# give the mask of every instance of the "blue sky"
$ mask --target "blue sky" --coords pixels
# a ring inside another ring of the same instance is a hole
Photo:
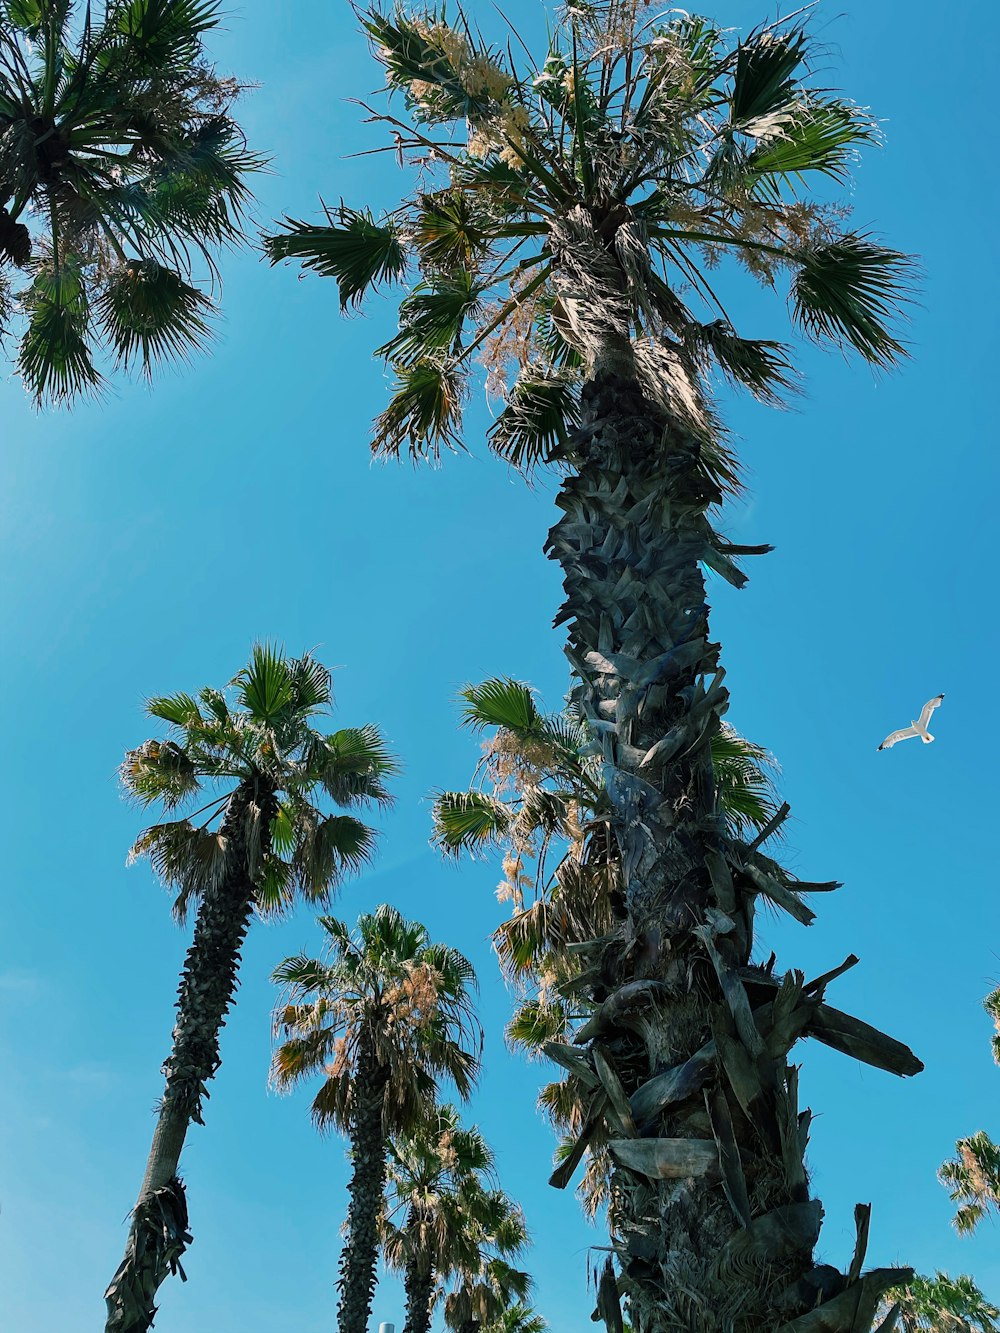
[[[530,490],[482,450],[485,409],[469,414],[471,452],[434,471],[369,464],[366,423],[384,400],[384,374],[368,353],[393,327],[388,304],[342,321],[332,285],[265,268],[249,253],[225,260],[224,317],[213,353],[147,387],[120,384],[100,403],[38,415],[11,378],[0,384],[0,697],[3,707],[5,841],[0,954],[0,1313],[4,1328],[45,1333],[97,1326],[147,1149],[185,942],[147,868],[124,863],[142,816],[120,801],[115,772],[124,749],[144,739],[143,696],[227,681],[257,636],[316,651],[336,671],[338,725],[378,721],[406,762],[374,871],[344,890],[337,911],[347,918],[388,899],[473,958],[481,976],[488,1068],[471,1111],[497,1149],[504,1186],[523,1202],[536,1242],[537,1305],[557,1333],[579,1329],[594,1305],[585,1283],[588,1248],[604,1238],[581,1220],[573,1197],[547,1189],[552,1136],[531,1109],[541,1071],[506,1055],[500,1035],[509,1004],[487,942],[498,917],[494,865],[443,866],[427,846],[430,789],[462,784],[477,757],[456,727],[455,693],[464,682],[503,672],[530,680],[555,704],[567,680],[559,633],[549,626],[560,599],[558,572],[540,553],[554,511],[551,481]],[[836,983],[830,999],[912,1044],[928,1071],[905,1084],[825,1050],[801,1047],[803,1100],[817,1112],[809,1161],[827,1211],[823,1254],[846,1261],[856,1199],[875,1204],[869,1260],[969,1272],[1000,1303],[995,1230],[959,1241],[934,1171],[960,1133],[1000,1128],[1000,1083],[979,1001],[1000,973],[993,820],[1000,791],[986,749],[998,643],[991,543],[997,485],[995,265],[994,64],[1000,19],[984,2],[950,8],[844,0],[820,14],[836,81],[885,120],[887,147],[864,160],[854,199],[857,221],[921,257],[927,276],[910,334],[913,360],[889,378],[804,347],[808,395],[789,413],[726,399],[723,406],[749,473],[750,496],[724,517],[730,536],[776,545],[742,594],[713,583],[714,623],[728,670],[734,723],[777,753],[793,810],[787,858],[803,877],[843,879],[811,929],[763,921],[760,946],[814,974],[857,952],[862,964]],[[186,1283],[163,1288],[159,1333],[329,1329],[346,1172],[342,1144],[312,1132],[304,1099],[267,1092],[271,967],[318,937],[305,911],[283,925],[254,927],[203,1130],[193,1130],[184,1159],[194,1235]],[[390,156],[342,160],[379,139],[347,101],[379,83],[346,4],[235,4],[215,47],[222,65],[259,84],[243,113],[253,143],[274,155],[273,173],[260,182],[260,218],[315,213],[318,196],[388,204],[400,186]],[[943,689],[936,744],[875,753],[879,739]],[[749,335],[783,336],[783,304],[748,299]],[[735,26],[764,16],[759,6],[722,0],[710,12]],[[381,1286],[372,1318],[403,1320],[397,1287]],[[509,12],[540,32],[542,10],[521,0]]]

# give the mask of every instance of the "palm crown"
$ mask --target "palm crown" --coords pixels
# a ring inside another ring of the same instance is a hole
[[[506,401],[490,431],[491,447],[516,464],[526,466],[558,452],[575,417],[580,374],[607,356],[627,356],[650,395],[701,428],[708,424],[703,382],[712,366],[764,399],[773,399],[794,382],[786,349],[777,342],[739,337],[708,273],[731,255],[769,288],[787,278],[794,320],[807,335],[853,348],[876,365],[891,363],[904,351],[891,326],[910,279],[911,261],[847,225],[846,210],[828,199],[827,187],[845,185],[857,149],[877,141],[876,124],[866,112],[820,86],[812,78],[813,42],[800,21],[763,26],[738,42],[706,20],[678,14],[649,18],[640,0],[575,1],[562,9],[543,60],[535,59],[518,36],[503,49],[485,43],[460,11],[452,24],[439,11],[367,13],[362,21],[391,93],[402,94],[402,116],[366,108],[392,132],[398,157],[421,170],[417,189],[398,209],[382,217],[340,205],[319,225],[291,219],[264,243],[273,262],[290,258],[338,282],[343,307],[381,283],[409,281],[397,334],[378,350],[397,376],[391,403],[377,420],[373,446],[378,452],[434,453],[460,443],[462,405],[474,352],[489,369],[488,387]]]
[[[461,1283],[480,1280],[483,1267],[494,1259],[507,1264],[526,1244],[527,1236],[522,1211],[494,1186],[494,1156],[477,1127],[463,1128],[454,1106],[437,1107],[407,1135],[397,1137],[390,1146],[387,1205],[382,1225],[384,1254],[389,1266],[407,1273],[408,1325],[422,1329],[429,1324],[430,1312],[444,1282],[457,1272]],[[527,1290],[527,1276],[511,1267],[512,1281],[522,1292]]]
[[[249,192],[245,177],[264,163],[250,150],[229,111],[239,85],[217,74],[204,57],[203,38],[218,23],[218,0],[106,0],[99,14],[70,0],[5,0],[0,7],[0,325],[18,310],[26,321],[16,363],[26,387],[39,400],[65,400],[102,382],[95,358],[101,344],[121,367],[137,364],[148,374],[154,361],[184,354],[202,344],[209,333],[210,299],[195,285],[197,262],[212,277],[218,248],[238,239]],[[4,262],[24,272],[27,283],[14,291]]]
[[[177,890],[176,911],[182,917],[190,904],[220,883],[226,870],[228,837],[217,821],[224,820],[235,789],[242,788],[250,797],[241,807],[242,831],[258,912],[279,913],[291,906],[297,891],[310,901],[325,902],[344,875],[359,870],[374,850],[375,831],[353,814],[323,812],[325,802],[348,808],[389,802],[384,780],[399,768],[374,725],[325,733],[312,724],[332,703],[331,673],[308,655],[291,660],[272,647],[256,645],[249,664],[234,677],[228,694],[207,687],[196,698],[184,693],[148,700],[147,713],[170,724],[167,738],[152,739],[128,754],[121,770],[126,789],[143,805],[159,803],[169,812],[213,793],[191,816],[159,823],[143,831],[132,849],[132,856],[148,855],[158,875]]]
[[[275,1053],[273,1076],[278,1086],[287,1087],[310,1074],[323,1071],[326,1077],[312,1104],[315,1120],[348,1131],[351,1126],[353,1080],[364,1045],[370,1043],[374,1068],[384,1076],[383,1127],[387,1135],[412,1128],[435,1095],[442,1076],[451,1080],[462,1099],[468,1097],[478,1073],[481,1033],[473,1010],[475,975],[470,963],[455,949],[431,942],[423,925],[405,919],[394,907],[384,905],[359,919],[356,934],[344,923],[327,916],[319,919],[328,941],[329,957],[323,961],[300,955],[286,960],[274,973],[274,979],[289,989],[289,1002],[278,1009],[277,1024],[287,1037]]]

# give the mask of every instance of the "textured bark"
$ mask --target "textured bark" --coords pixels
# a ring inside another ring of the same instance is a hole
[[[346,1228],[347,1233],[340,1259],[338,1322],[339,1333],[366,1333],[375,1289],[380,1216],[383,1205],[387,1153],[383,1114],[387,1074],[377,1065],[372,1037],[365,1031],[360,1038],[357,1068],[352,1087],[351,1143],[353,1170],[348,1188],[349,1198]]]
[[[256,791],[251,783],[244,783],[232,794],[221,830],[227,840],[227,872],[216,890],[204,895],[198,909],[193,938],[181,974],[172,1049],[162,1068],[166,1081],[142,1187],[133,1214],[124,1257],[106,1292],[107,1333],[142,1333],[151,1326],[156,1312],[155,1295],[166,1276],[184,1272],[179,1262],[190,1239],[183,1186],[176,1173],[189,1124],[202,1122],[202,1099],[208,1095],[206,1086],[221,1064],[219,1037],[238,984],[240,953],[253,911],[254,887],[249,875],[246,833],[247,808],[255,801],[260,807],[260,827],[266,831],[277,808],[273,791]]]
[[[550,534],[547,551],[563,565],[566,601],[556,622],[569,621],[569,657],[576,677],[575,696],[599,738],[625,883],[620,938],[594,945],[601,978],[591,996],[601,1007],[577,1040],[601,1041],[588,1052],[595,1073],[613,1094],[602,1101],[614,1145],[610,1226],[634,1333],[672,1329],[733,1331],[824,1328],[829,1333],[861,1328],[884,1288],[906,1278],[901,1269],[861,1276],[864,1243],[848,1276],[812,1262],[822,1211],[811,1195],[803,1162],[810,1113],[797,1110],[797,1075],[785,1058],[796,1037],[811,1032],[824,1040],[823,978],[810,989],[794,971],[783,978],[750,964],[755,898],[761,891],[808,923],[793,880],[765,855],[730,839],[715,804],[709,742],[727,705],[717,645],[710,642],[702,560],[740,587],[744,580],[709,525],[707,509],[722,498],[702,459],[698,438],[646,398],[621,355],[595,372],[583,389],[581,423],[570,439],[566,461],[573,470],[557,497],[564,514]],[[908,1050],[853,1020],[885,1067],[912,1074],[921,1067]],[[604,1284],[604,1318],[610,1329],[621,1317],[613,1282]],[[823,1324],[793,1322],[825,1302]],[[636,1118],[613,1110],[625,1092]],[[649,1140],[631,1148],[621,1131]]]
[[[407,1264],[404,1276],[404,1287],[406,1299],[406,1312],[403,1333],[428,1333],[431,1322],[431,1304],[434,1288],[434,1272],[428,1256],[417,1253]],[[411,1207],[407,1221],[407,1229],[416,1241],[420,1220],[415,1209]],[[420,1250],[415,1243],[414,1250]]]

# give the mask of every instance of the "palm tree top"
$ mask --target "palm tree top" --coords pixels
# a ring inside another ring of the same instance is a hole
[[[225,692],[208,686],[194,696],[182,693],[148,699],[147,715],[167,723],[167,736],[149,740],[127,754],[120,773],[126,790],[143,807],[158,804],[170,813],[210,797],[188,816],[152,826],[138,837],[131,856],[149,855],[158,876],[178,889],[177,910],[181,914],[216,881],[225,866],[226,836],[220,825],[237,788],[249,792],[251,815],[265,793],[278,798],[274,817],[250,839],[258,908],[264,912],[285,910],[298,890],[309,900],[324,902],[344,875],[358,871],[374,852],[375,832],[354,815],[322,812],[324,802],[348,809],[389,803],[391,798],[384,782],[400,770],[378,728],[372,725],[326,732],[313,724],[330,709],[333,697],[330,671],[309,654],[293,659],[273,645],[255,644],[249,663],[234,676]]]
[[[20,314],[24,323],[16,365],[27,390],[39,401],[66,401],[101,385],[100,349],[121,368],[136,365],[148,375],[155,362],[186,355],[208,339],[213,306],[198,280],[217,278],[218,251],[240,239],[250,196],[247,177],[264,166],[264,158],[250,150],[231,110],[241,85],[217,72],[206,57],[204,39],[220,22],[219,0],[107,0],[101,5],[60,0],[4,0],[0,7],[0,325]],[[22,287],[11,284],[12,271],[26,276]]]
[[[383,903],[375,912],[361,915],[354,931],[343,921],[327,916],[318,919],[327,940],[327,956],[320,959],[301,954],[285,960],[273,973],[274,981],[287,988],[287,1002],[278,1006],[275,1025],[287,1038],[274,1054],[273,1078],[278,1087],[289,1087],[314,1072],[325,1071],[326,1081],[313,1103],[317,1124],[349,1128],[353,1079],[365,1044],[369,1042],[375,1066],[386,1076],[384,1113],[387,1133],[410,1130],[424,1118],[442,1077],[449,1079],[463,1100],[469,1096],[478,1076],[483,1037],[473,1001],[478,985],[472,964],[456,949],[431,941],[424,925],[404,918],[397,908]]]
[[[765,25],[738,39],[705,19],[676,12],[653,16],[639,0],[563,5],[540,55],[512,28],[505,46],[486,41],[460,7],[450,22],[440,9],[366,10],[361,22],[385,75],[390,109],[365,107],[391,133],[398,160],[418,170],[417,186],[398,208],[381,217],[340,204],[318,225],[291,219],[264,243],[273,263],[287,258],[337,280],[345,308],[384,283],[405,283],[398,334],[378,350],[397,375],[392,400],[375,425],[376,452],[429,454],[460,445],[462,407],[475,353],[487,366],[488,387],[507,402],[490,431],[490,446],[517,465],[529,466],[564,444],[580,374],[614,355],[626,355],[651,394],[703,430],[711,427],[704,405],[705,375],[713,368],[771,402],[795,382],[787,349],[776,341],[739,337],[712,271],[732,257],[768,288],[787,287],[794,321],[807,336],[853,350],[876,366],[890,365],[905,351],[893,328],[912,277],[912,261],[853,227],[835,192],[847,186],[858,151],[879,141],[873,116],[823,85],[816,76],[817,46],[802,17]]]

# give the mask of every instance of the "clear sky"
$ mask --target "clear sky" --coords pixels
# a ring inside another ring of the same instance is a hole
[[[392,328],[388,305],[342,321],[333,284],[266,268],[249,253],[225,260],[224,318],[213,353],[147,387],[120,384],[100,403],[38,415],[12,379],[0,384],[0,581],[3,853],[0,1012],[0,1326],[12,1333],[58,1333],[102,1327],[102,1291],[118,1261],[149,1141],[179,964],[187,941],[147,868],[124,863],[142,816],[121,802],[114,773],[124,749],[146,738],[143,696],[227,681],[260,636],[336,665],[337,725],[379,722],[406,762],[375,870],[343,891],[337,912],[350,918],[386,899],[468,954],[481,974],[488,1068],[471,1112],[497,1149],[504,1186],[523,1202],[533,1234],[538,1307],[558,1333],[584,1328],[594,1303],[586,1287],[587,1249],[604,1238],[581,1220],[573,1196],[546,1187],[553,1138],[531,1107],[541,1072],[506,1054],[500,1035],[509,1004],[487,942],[498,915],[495,866],[445,867],[428,847],[429,790],[463,784],[477,754],[456,726],[455,691],[498,672],[531,680],[554,705],[567,681],[559,632],[551,629],[560,580],[540,549],[554,512],[551,481],[529,490],[481,448],[485,408],[470,413],[471,456],[449,458],[439,471],[369,465],[366,427],[386,388],[370,351]],[[928,1071],[905,1084],[826,1050],[801,1047],[803,1100],[817,1112],[810,1156],[815,1188],[827,1208],[823,1255],[846,1262],[855,1200],[875,1204],[869,1260],[969,1272],[1000,1303],[996,1230],[959,1241],[935,1170],[959,1134],[1000,1126],[1000,1082],[980,1001],[1000,972],[996,858],[997,766],[989,760],[998,641],[992,542],[997,486],[995,63],[1000,20],[993,4],[840,0],[820,13],[834,80],[885,119],[886,149],[867,156],[856,186],[856,220],[922,257],[927,277],[911,330],[913,361],[889,378],[804,348],[808,395],[786,414],[726,399],[725,411],[749,470],[750,498],[725,516],[730,536],[776,545],[743,594],[713,583],[715,633],[724,641],[735,725],[776,752],[793,809],[788,856],[803,877],[843,879],[811,930],[764,921],[762,946],[814,974],[857,952],[862,964],[834,985],[830,999],[912,1044]],[[308,912],[283,925],[254,927],[203,1130],[193,1129],[184,1159],[194,1236],[186,1283],[164,1286],[158,1333],[318,1333],[331,1327],[346,1170],[342,1143],[313,1133],[303,1098],[268,1093],[270,970],[284,955],[318,943]],[[222,65],[260,85],[243,110],[253,145],[274,154],[273,174],[260,182],[260,219],[316,213],[317,197],[388,204],[400,186],[391,156],[343,160],[380,139],[346,100],[379,84],[346,3],[241,1],[214,46]],[[936,744],[875,753],[879,739],[942,690]],[[783,302],[750,300],[747,335],[784,336]],[[737,26],[773,13],[745,0],[719,0],[709,12]],[[403,1320],[397,1287],[380,1287],[373,1318]],[[542,9],[518,0],[510,14],[541,32]]]

